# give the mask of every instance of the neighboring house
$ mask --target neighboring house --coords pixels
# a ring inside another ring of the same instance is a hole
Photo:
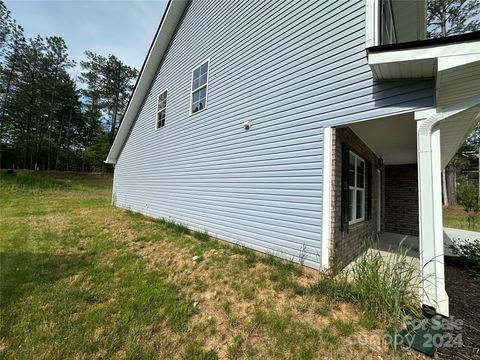
[[[169,219],[224,240],[305,264],[309,267],[325,270],[346,265],[362,252],[366,240],[384,231],[419,236],[421,270],[424,278],[422,301],[448,316],[448,298],[444,285],[441,185],[441,169],[450,159],[478,120],[480,108],[480,36],[476,33],[426,41],[426,1],[375,0],[313,1],[170,1],[141,72],[140,77],[106,162],[115,164],[113,201],[117,206],[155,217]]]

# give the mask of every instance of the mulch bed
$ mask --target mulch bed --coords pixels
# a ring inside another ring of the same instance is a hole
[[[442,359],[480,359],[480,281],[474,278],[472,274],[459,262],[446,259],[445,273],[446,279],[446,290],[449,296],[450,304],[450,322],[460,326],[450,330],[446,330],[447,336],[461,341],[456,342],[460,346],[445,346],[438,349],[435,358]]]

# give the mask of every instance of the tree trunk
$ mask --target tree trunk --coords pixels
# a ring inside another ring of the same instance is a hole
[[[445,169],[443,169],[442,172],[442,181],[443,205],[445,206],[449,206],[448,195],[447,191],[446,178]]]
[[[33,76],[32,79],[32,89],[30,95],[29,104],[29,108],[27,117],[26,136],[26,142],[25,155],[26,153],[25,159],[29,158],[28,157],[28,151],[30,151],[30,164],[29,166],[31,170],[33,163],[33,156],[31,130],[33,119],[33,112],[35,101],[35,89],[34,91],[35,84],[35,80]]]
[[[447,22],[446,17],[447,10],[445,6],[442,6],[441,19],[441,25],[440,23],[441,29],[441,35],[442,37],[446,37],[447,36],[446,25]]]
[[[54,73],[55,73],[53,86],[51,95],[50,104],[49,118],[48,127],[48,135],[49,139],[48,144],[48,152],[47,150],[48,155],[47,160],[47,169],[50,170],[51,168],[50,164],[51,152],[51,130],[53,118],[53,106],[55,98],[56,87],[57,79],[58,68],[58,64],[56,64]],[[55,164],[55,169],[57,168],[57,164]],[[57,150],[57,156],[58,154],[58,148]]]
[[[448,164],[445,170],[446,180],[447,194],[448,202],[450,206],[454,206],[457,204],[456,199],[456,174],[455,167]]]
[[[2,155],[1,147],[2,149],[2,139],[5,120],[6,113],[6,109],[8,98],[10,91],[11,85],[13,78],[13,74],[15,70],[16,60],[17,56],[17,52],[15,48],[12,62],[12,66],[9,72],[7,84],[5,91],[2,113],[0,125],[0,169],[2,168],[1,164],[2,164],[1,160],[2,158],[1,153]]]
[[[60,159],[59,161],[60,155],[61,143],[62,139],[64,123],[63,117],[62,115],[60,125],[58,131],[59,133],[57,143],[57,149],[56,153],[55,166],[54,165],[55,170],[59,170],[59,166]]]
[[[114,144],[113,143],[115,136],[116,125],[118,110],[119,95],[118,93],[115,99],[114,106],[112,113],[112,119],[110,135],[110,144]]]

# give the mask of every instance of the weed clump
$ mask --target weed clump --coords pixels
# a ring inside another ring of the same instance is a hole
[[[377,324],[377,319],[392,327],[397,328],[401,325],[403,319],[408,315],[420,316],[418,293],[418,271],[412,262],[408,259],[406,250],[401,250],[385,258],[379,251],[371,250],[361,255],[350,270],[342,272],[336,276],[332,275],[326,275],[322,277],[312,290],[323,294],[336,301],[346,301],[357,305],[363,310],[363,325],[367,328],[375,328]]]
[[[196,239],[200,241],[205,242],[209,241],[209,236],[207,232],[206,231],[202,232],[196,231],[193,234],[193,235]]]

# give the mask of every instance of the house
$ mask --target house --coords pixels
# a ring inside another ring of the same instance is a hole
[[[423,279],[422,302],[448,316],[448,296],[445,291],[443,260],[441,188],[441,171],[479,119],[480,105],[480,37],[478,32],[438,39],[426,39],[426,2],[393,0],[295,1],[193,1],[170,1],[155,37],[106,162],[116,165],[112,199],[115,205],[154,217],[169,219],[224,240],[305,264],[310,267],[327,271],[334,266],[345,266],[361,253],[366,239],[386,232],[419,237],[420,263]]]

